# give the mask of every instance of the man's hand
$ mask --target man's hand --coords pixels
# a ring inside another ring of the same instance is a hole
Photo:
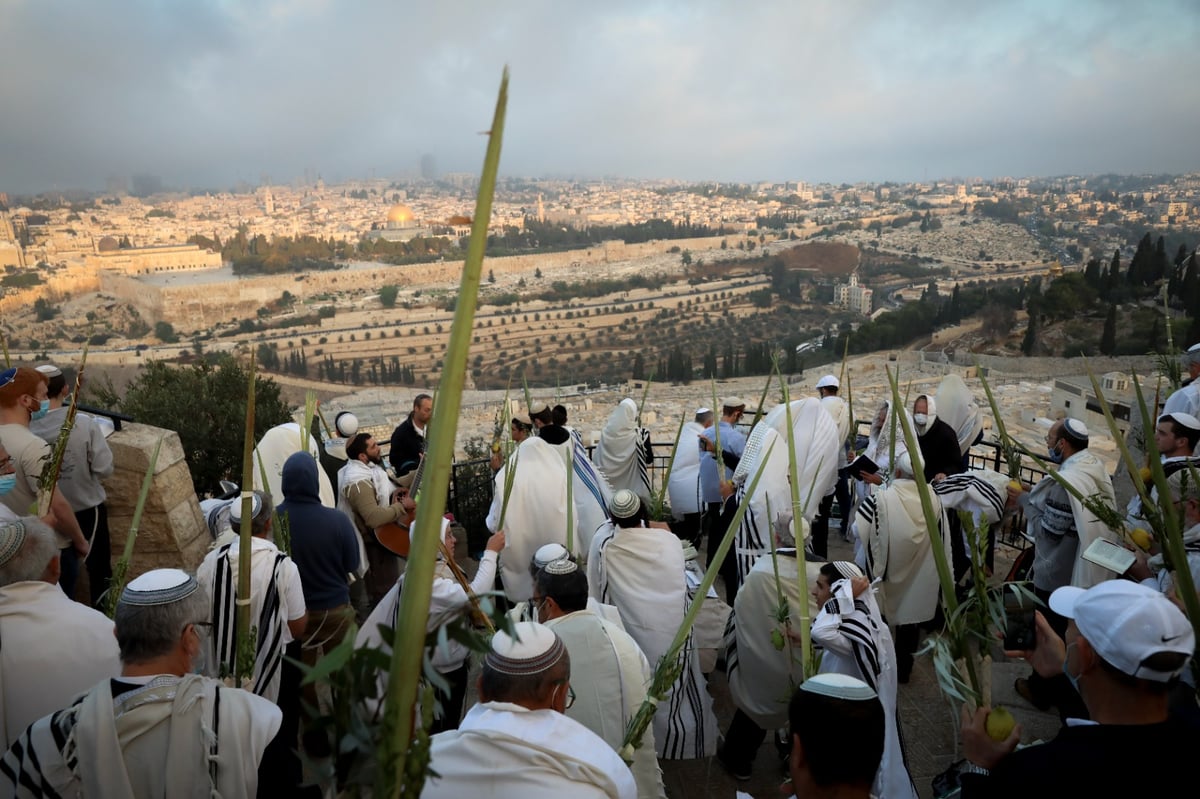
[[[1136,561],[1127,569],[1126,574],[1133,579],[1140,581],[1154,576],[1153,572],[1148,565],[1149,554],[1139,549],[1134,551]]]
[[[490,466],[493,472],[498,472],[503,464],[503,460],[499,452],[493,452],[490,459]]]
[[[735,485],[732,481],[726,480],[720,482],[719,490],[722,500],[727,499],[731,496],[733,496],[736,490]]]
[[[876,473],[863,472],[861,476],[862,481],[875,486],[882,485],[883,479]]]
[[[851,578],[850,583],[853,597],[857,598],[861,595],[868,589],[870,584],[868,579],[864,576],[856,576]]]
[[[499,553],[504,549],[506,542],[505,530],[501,529],[489,537],[488,541],[486,542],[485,549],[492,552]]]
[[[946,478],[946,474],[938,472],[932,479],[931,482],[934,483],[938,483]]]
[[[1009,657],[1025,658],[1039,675],[1049,678],[1062,672],[1062,666],[1066,656],[1066,646],[1063,640],[1056,634],[1040,611],[1035,611],[1035,650],[1005,650],[1004,654]]]
[[[994,768],[1010,753],[1015,749],[1020,740],[1022,730],[1020,724],[1016,724],[1007,738],[1001,742],[993,740],[986,731],[986,720],[991,708],[986,706],[976,709],[972,715],[964,704],[961,713],[961,738],[963,746],[963,753],[967,760],[976,765],[990,770]]]
[[[77,541],[73,542],[73,547],[74,549],[81,559],[86,558],[90,551],[90,544],[85,540],[81,542]]]

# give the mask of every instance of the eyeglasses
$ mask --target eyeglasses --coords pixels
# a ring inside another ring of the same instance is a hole
[[[0,461],[0,472],[8,469],[13,465],[13,460],[11,456],[9,456]]]
[[[564,709],[568,709],[572,707],[576,699],[576,695],[572,687],[569,683],[566,683],[567,687]]]

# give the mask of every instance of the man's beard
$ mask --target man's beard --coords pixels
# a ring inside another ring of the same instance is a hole
[[[371,458],[370,456],[368,459],[370,463],[378,466],[383,467],[384,463],[381,456]]]

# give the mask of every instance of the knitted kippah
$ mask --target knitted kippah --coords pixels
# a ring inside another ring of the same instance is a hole
[[[491,648],[485,659],[485,664],[492,669],[501,673],[514,676],[529,676],[545,672],[557,664],[566,651],[563,642],[551,629],[535,622],[519,622],[514,625],[514,636],[500,630],[493,636]]]
[[[148,572],[127,583],[120,600],[124,605],[151,606],[168,604],[184,599],[199,589],[197,581],[188,573],[178,569],[156,569]]]

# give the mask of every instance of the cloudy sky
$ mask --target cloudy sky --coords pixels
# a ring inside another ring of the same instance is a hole
[[[148,172],[175,186],[227,187],[238,180],[287,182],[308,168],[330,180],[411,173],[428,152],[440,171],[478,171],[502,67],[512,69],[502,172],[506,174],[733,180],[851,181],[1108,172],[1184,172],[1200,168],[1200,4],[1194,0],[1028,0],[794,0],[651,2],[326,0],[0,0],[0,192],[103,186],[106,177]]]

